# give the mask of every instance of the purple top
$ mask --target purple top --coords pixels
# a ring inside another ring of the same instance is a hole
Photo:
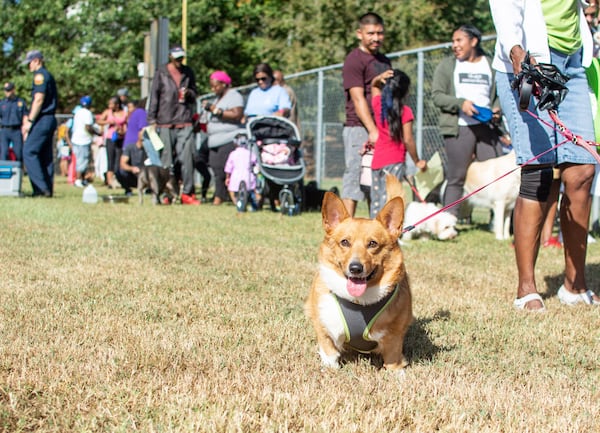
[[[131,114],[128,119],[126,132],[124,138],[123,146],[124,148],[128,146],[137,142],[139,132],[143,128],[148,125],[147,121],[146,112],[143,108],[136,108]]]

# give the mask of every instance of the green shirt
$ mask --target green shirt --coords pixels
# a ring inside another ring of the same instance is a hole
[[[541,3],[547,29],[549,46],[558,51],[565,54],[574,54],[582,45],[582,41],[580,33],[578,9],[577,4],[578,0],[542,0]]]

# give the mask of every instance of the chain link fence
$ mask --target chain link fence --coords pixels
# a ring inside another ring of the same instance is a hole
[[[344,156],[342,132],[345,119],[344,96],[342,81],[342,63],[294,74],[286,75],[286,83],[294,89],[297,97],[304,156],[307,167],[306,179],[315,179],[319,184],[323,181],[342,178],[344,168]],[[415,137],[419,155],[428,160],[437,150],[445,164],[445,156],[442,139],[438,130],[438,122],[439,110],[432,104],[431,89],[434,71],[440,61],[451,53],[451,42],[433,46],[387,54],[392,61],[392,66],[406,72],[411,78],[411,89],[406,103],[413,109],[415,116]],[[493,53],[495,36],[483,37],[482,46],[487,53]],[[246,97],[254,86],[244,86],[236,88]],[[198,98],[202,100],[210,95],[205,95]]]

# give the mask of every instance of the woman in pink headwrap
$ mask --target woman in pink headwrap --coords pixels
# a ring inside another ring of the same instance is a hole
[[[213,169],[215,182],[215,191],[213,205],[219,205],[230,198],[225,183],[225,164],[229,155],[235,148],[233,141],[237,134],[246,132],[240,123],[243,116],[244,102],[243,96],[236,90],[231,88],[231,78],[225,71],[215,71],[210,76],[210,87],[216,98],[211,101],[205,101],[203,108],[209,115],[207,127],[209,154],[209,165]]]

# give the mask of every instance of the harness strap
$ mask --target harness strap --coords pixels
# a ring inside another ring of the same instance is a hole
[[[345,342],[350,348],[361,353],[370,353],[377,347],[378,343],[369,339],[370,329],[380,315],[389,305],[397,295],[399,290],[399,284],[394,289],[382,299],[375,304],[367,305],[360,305],[333,294],[339,308],[340,315],[344,323],[345,333],[346,337]]]

